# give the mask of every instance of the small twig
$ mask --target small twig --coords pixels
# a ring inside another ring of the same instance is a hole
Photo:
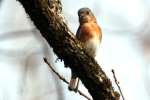
[[[113,76],[116,84],[118,88],[123,100],[125,100],[124,96],[123,95],[122,91],[119,85],[119,82],[117,80],[114,69],[112,69]]]
[[[67,84],[69,84],[69,82],[62,76],[53,68],[47,60],[46,58],[43,58],[45,63],[49,66],[49,67],[59,78],[60,79]],[[93,100],[91,99],[79,90],[77,90],[77,92],[88,100]],[[74,90],[74,92],[75,92],[75,91]]]

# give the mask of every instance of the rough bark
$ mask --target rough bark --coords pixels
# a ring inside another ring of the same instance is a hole
[[[22,4],[25,9],[26,12],[29,16],[35,25],[40,31],[42,35],[47,41],[53,49],[53,50],[59,58],[60,59],[64,61],[65,66],[69,67],[76,73],[90,93],[93,98],[93,100],[118,100],[118,97],[115,95],[116,93],[113,88],[110,80],[106,75],[101,68],[94,59],[87,54],[83,46],[75,37],[71,32],[65,23],[62,13],[62,6],[60,0],[17,0]]]

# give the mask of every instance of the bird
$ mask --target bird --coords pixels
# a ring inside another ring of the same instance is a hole
[[[76,33],[76,37],[80,42],[84,44],[85,48],[85,50],[89,56],[93,57],[94,59],[96,55],[96,53],[100,45],[102,38],[102,32],[100,27],[97,22],[96,18],[91,10],[87,7],[82,7],[84,8],[80,8],[78,11],[79,25],[78,29]],[[75,73],[76,72],[71,71],[71,79],[69,84],[68,87],[69,90],[73,91],[73,90],[77,92],[79,83],[79,79]]]

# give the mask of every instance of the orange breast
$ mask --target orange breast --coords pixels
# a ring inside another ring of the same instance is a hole
[[[80,34],[79,39],[80,40],[83,42],[85,42],[90,39],[93,38],[101,40],[101,38],[102,36],[100,27],[96,24],[98,23],[91,22],[87,22],[89,23],[85,23],[80,26],[80,32],[79,30]]]

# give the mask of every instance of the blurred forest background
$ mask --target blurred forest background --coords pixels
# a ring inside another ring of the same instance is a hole
[[[150,45],[150,26],[149,22],[150,18],[150,0],[62,0],[63,8],[64,15],[71,30],[75,33],[78,27],[78,19],[77,12],[79,8],[84,7],[89,7],[94,13],[97,18],[98,22],[102,29],[103,37],[101,45],[98,53],[97,54],[96,59],[106,73],[112,81],[114,80],[110,69],[114,69],[117,77],[120,83],[121,88],[126,100],[150,100]],[[55,69],[68,80],[70,80],[70,68],[64,68],[63,62],[58,61],[56,62],[57,57],[55,55],[52,50],[44,39],[36,29],[33,24],[30,20],[28,15],[26,15],[20,3],[14,0],[0,0],[0,100],[87,100],[78,94],[68,91],[68,86],[57,78],[55,74],[49,70],[48,66],[43,62],[43,57],[47,57]],[[83,91],[88,95],[89,95],[87,91],[81,83],[79,89]],[[113,81],[113,85],[117,91],[116,86]]]

